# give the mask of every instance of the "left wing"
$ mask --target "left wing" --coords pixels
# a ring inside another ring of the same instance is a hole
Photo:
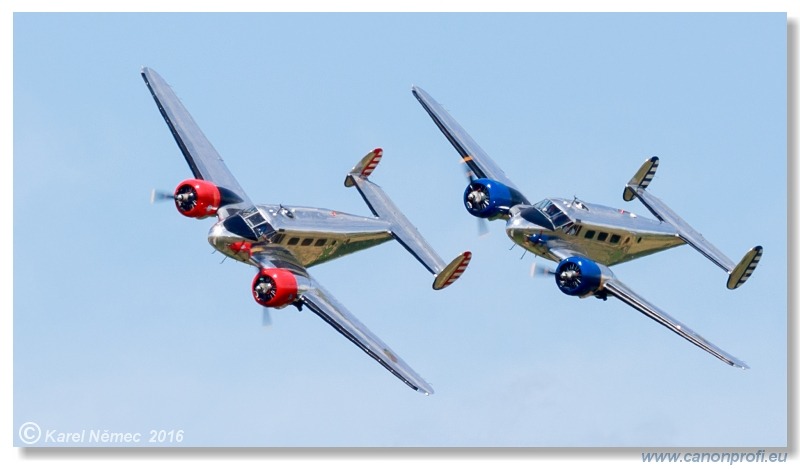
[[[240,201],[234,204],[223,205],[219,210],[220,217],[224,218],[242,208],[248,207],[253,205],[214,147],[206,137],[172,89],[162,77],[152,69],[145,67],[140,72],[174,138],[192,171],[195,178],[209,181],[220,187],[232,192]]]
[[[307,289],[300,293],[300,301],[337,331],[357,346],[411,388],[427,395],[433,394],[433,388],[382,341],[364,325],[312,277],[306,271],[298,262],[291,262],[291,252],[262,252],[253,254],[253,258],[257,263],[259,267],[266,268],[276,267],[290,270],[295,276],[303,278],[303,283],[307,285]]]

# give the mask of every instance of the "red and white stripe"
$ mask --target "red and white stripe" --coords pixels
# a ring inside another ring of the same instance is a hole
[[[361,177],[365,178],[369,177],[377,166],[380,161],[382,157],[383,151],[381,148],[377,148],[372,151],[373,155],[369,162],[365,166],[360,173]]]
[[[458,280],[463,273],[466,269],[470,261],[472,256],[471,252],[468,251],[463,254],[463,258],[462,260],[454,271],[443,284],[443,288],[448,286]]]

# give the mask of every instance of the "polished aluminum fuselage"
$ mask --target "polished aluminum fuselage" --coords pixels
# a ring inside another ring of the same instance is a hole
[[[566,251],[582,255],[599,263],[609,266],[625,262],[674,247],[685,243],[672,226],[666,223],[637,215],[623,210],[574,200],[551,198],[532,206],[516,206],[510,211],[506,226],[506,233],[515,243],[536,254],[557,262],[561,259],[552,253],[550,249],[562,247]],[[535,207],[544,205],[548,202],[552,203],[562,215],[554,226],[551,222],[556,218]]]
[[[328,209],[304,207],[289,207],[281,205],[258,205],[220,221],[211,228],[208,237],[209,243],[225,255],[239,261],[252,264],[252,255],[265,250],[270,250],[272,254],[285,250],[289,252],[305,267],[317,265],[342,256],[381,244],[393,238],[388,222],[377,218],[354,215]],[[241,218],[246,226],[252,229],[253,236],[243,236],[242,230],[233,230],[234,222],[235,217]],[[249,243],[248,249],[241,249],[241,243]]]

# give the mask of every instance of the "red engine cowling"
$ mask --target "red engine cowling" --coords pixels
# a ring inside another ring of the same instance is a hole
[[[284,269],[270,268],[266,268],[260,270],[253,280],[251,291],[256,302],[265,307],[280,308],[288,305],[294,302],[298,297],[298,287],[296,277],[289,271]]]
[[[174,193],[174,198],[176,207],[181,214],[188,217],[200,219],[216,215],[222,199],[219,188],[209,181],[194,179],[190,179],[184,181],[179,184]]]

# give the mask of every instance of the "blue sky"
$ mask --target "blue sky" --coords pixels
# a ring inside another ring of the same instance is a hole
[[[14,244],[14,431],[26,422],[65,432],[95,429],[126,432],[184,430],[183,446],[279,446],[770,447],[787,445],[787,356],[786,15],[772,14],[18,14],[14,15]],[[170,83],[254,201],[324,207],[368,215],[358,192],[341,185],[346,171],[371,148],[384,147],[384,158],[373,176],[444,259],[470,248],[475,258],[464,276],[450,288],[434,293],[429,274],[395,242],[312,269],[316,278],[435,387],[429,398],[411,391],[311,313],[286,309],[273,313],[273,328],[262,329],[259,309],[248,293],[254,270],[216,255],[204,239],[212,222],[184,219],[169,204],[149,205],[152,187],[170,190],[190,173],[138,73],[144,64],[155,69]],[[650,189],[734,260],[756,243],[765,246],[763,261],[749,283],[733,293],[725,288],[726,274],[685,246],[614,268],[616,275],[638,292],[753,368],[745,372],[728,367],[619,302],[566,297],[549,281],[528,276],[533,257],[512,246],[498,221],[483,239],[461,204],[464,181],[457,155],[410,93],[412,83],[422,87],[450,111],[530,199],[572,196],[645,214],[643,206],[620,200],[623,186],[647,156],[659,155],[662,164]]]

